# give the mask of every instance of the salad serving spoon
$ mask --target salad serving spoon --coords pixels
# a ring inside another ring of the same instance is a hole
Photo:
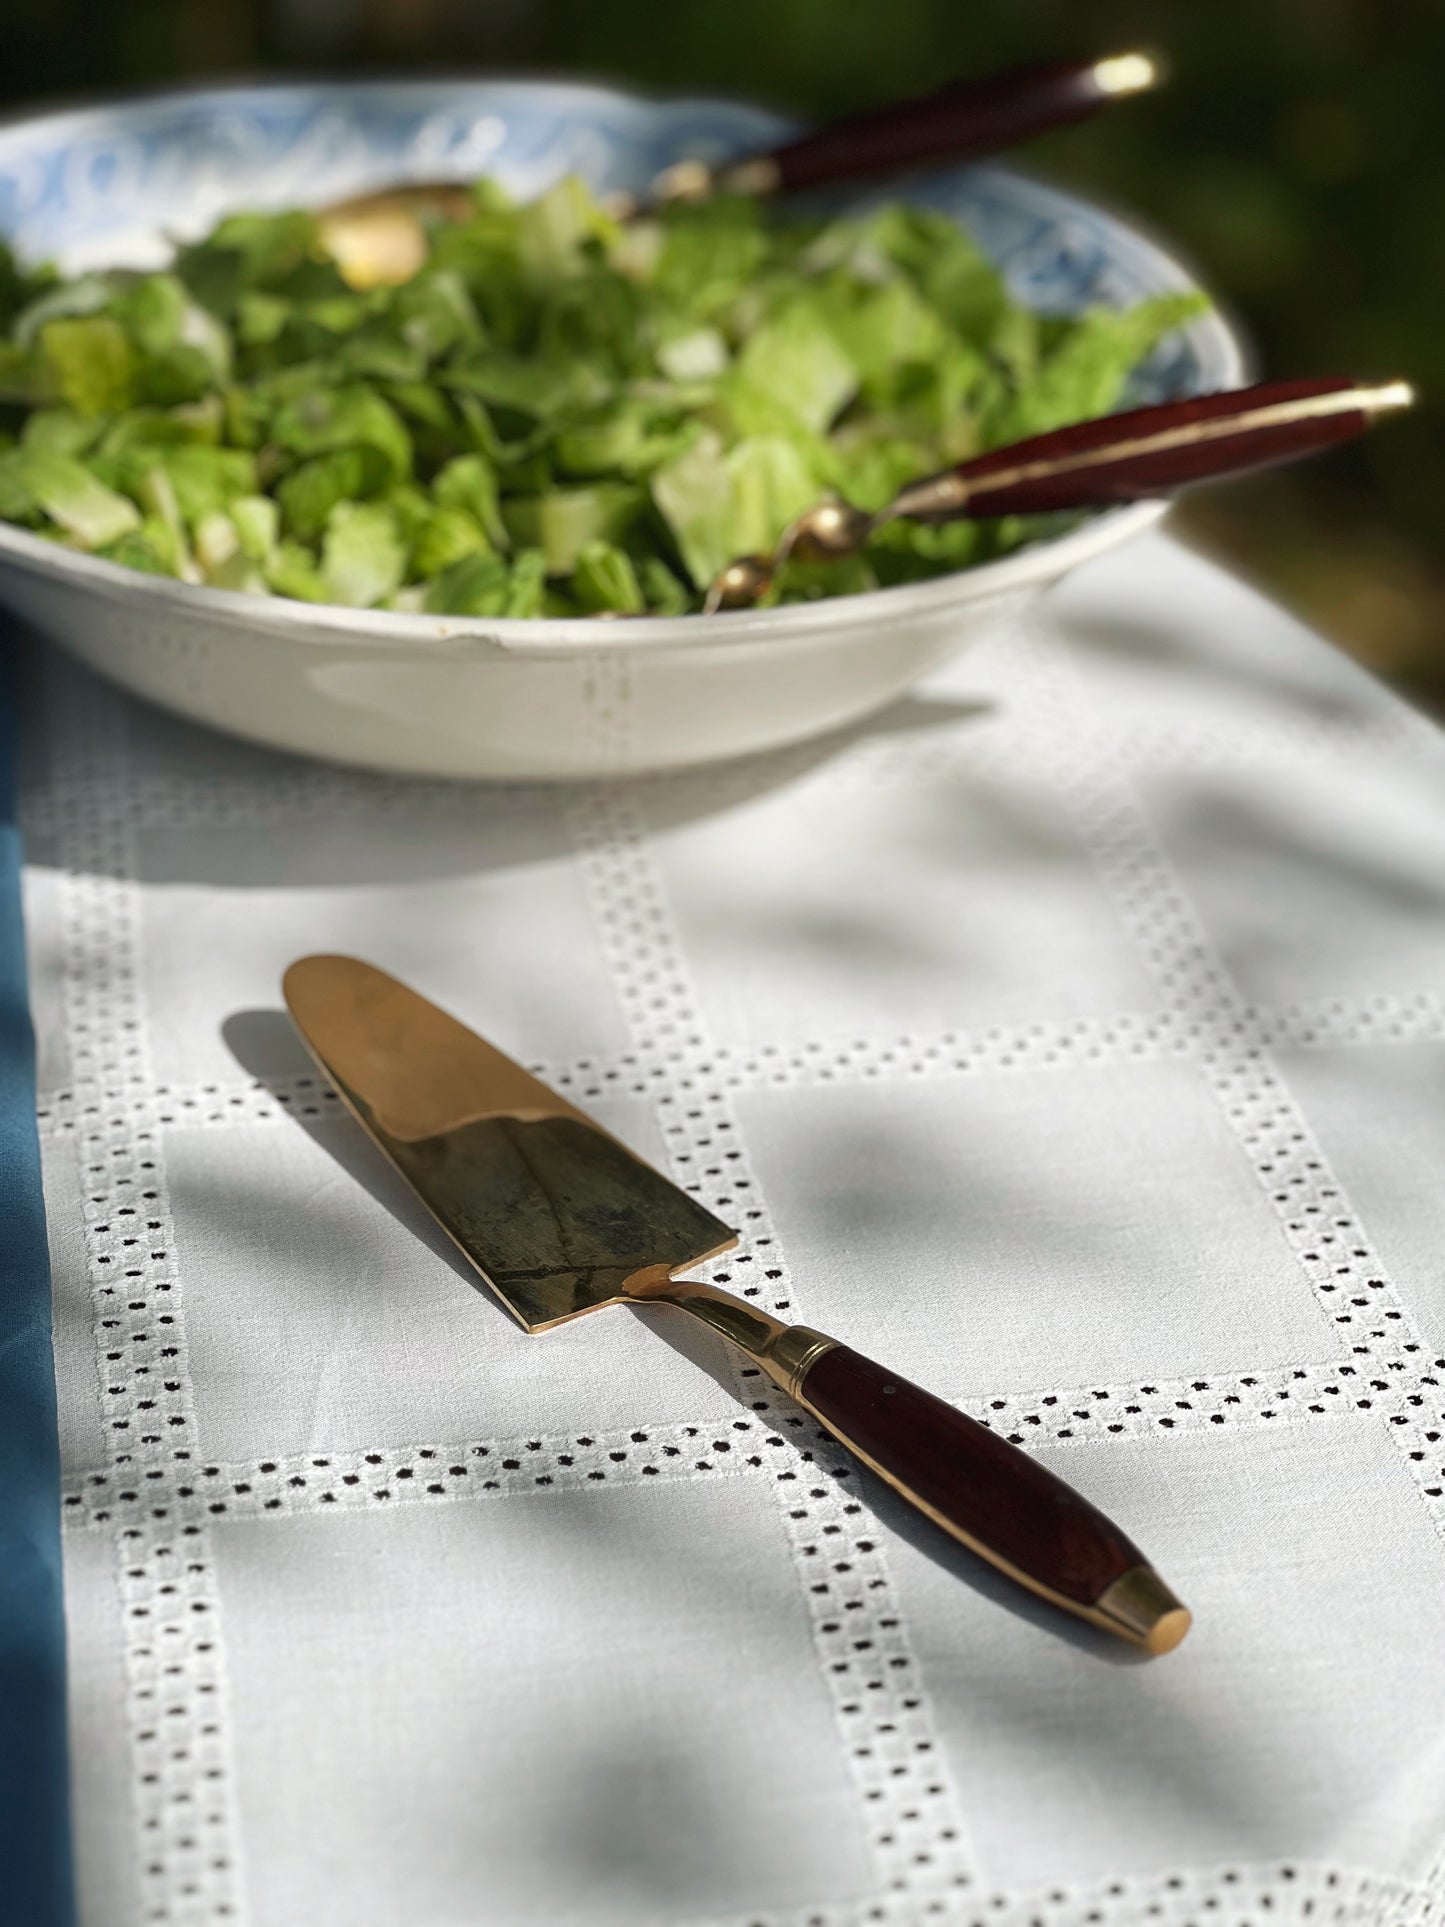
[[[881,509],[871,513],[838,499],[818,503],[791,522],[772,553],[739,556],[717,574],[704,601],[704,614],[752,607],[772,589],[787,560],[834,561],[857,555],[880,528],[902,518],[928,524],[1114,505],[1173,493],[1190,485],[1297,460],[1362,433],[1379,415],[1410,406],[1415,394],[1404,380],[1365,386],[1346,376],[1281,380],[1121,412],[1043,433],[993,450],[909,484]]]
[[[660,171],[643,194],[618,193],[605,197],[604,206],[616,219],[627,220],[677,201],[699,202],[721,192],[766,197],[931,163],[966,160],[1001,151],[1049,130],[1086,119],[1111,102],[1152,88],[1160,77],[1159,63],[1145,53],[1131,52],[1097,59],[1030,64],[980,79],[957,81],[926,95],[839,119],[771,150],[711,165],[700,159],[684,159]],[[395,184],[332,203],[320,210],[321,236],[344,278],[357,288],[399,283],[417,272],[427,256],[427,222],[461,219],[472,209],[470,189],[451,180]]]

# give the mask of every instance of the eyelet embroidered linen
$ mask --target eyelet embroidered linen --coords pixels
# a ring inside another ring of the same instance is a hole
[[[64,1458],[74,1817],[84,1926],[407,1927],[861,1927],[865,1924],[1445,1922],[1445,1277],[1438,1258],[1445,1119],[1445,757],[1435,730],[1249,589],[1162,537],[1082,572],[1030,624],[847,738],[678,778],[560,790],[405,783],[290,761],[177,724],[50,658],[32,717],[28,899]],[[1150,1664],[1022,1599],[913,1517],[738,1362],[666,1312],[611,1311],[532,1340],[478,1290],[311,1069],[278,1004],[282,967],[313,949],[355,952],[399,975],[525,1062],[742,1228],[743,1245],[706,1274],[888,1360],[1038,1454],[1136,1536],[1197,1616],[1184,1647]]]

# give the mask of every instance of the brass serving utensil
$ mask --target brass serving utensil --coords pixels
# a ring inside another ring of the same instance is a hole
[[[428,227],[438,222],[461,222],[474,207],[470,189],[458,183],[425,182],[384,188],[328,204],[318,215],[321,242],[349,286],[358,289],[401,284],[419,272],[429,253]]]
[[[858,1457],[945,1531],[1034,1593],[1153,1654],[1168,1651],[1187,1633],[1191,1616],[1120,1529],[1034,1460],[947,1404],[813,1328],[792,1326],[718,1287],[676,1276],[733,1247],[737,1234],[713,1213],[490,1044],[391,976],[354,958],[315,955],[292,964],[284,979],[285,999],[301,1034],[348,1107],[495,1293],[530,1334],[618,1302],[667,1306],[694,1318],[738,1348]]]
[[[1379,415],[1409,406],[1415,397],[1407,382],[1362,386],[1346,376],[1274,382],[1100,417],[1008,445],[912,483],[880,510],[870,514],[838,499],[817,504],[790,523],[772,554],[739,556],[718,573],[705,598],[704,613],[747,608],[767,594],[788,559],[831,561],[853,556],[886,524],[904,517],[927,524],[1100,506],[1171,494],[1189,485],[1292,461],[1362,433]]]
[[[770,151],[711,166],[692,158],[665,168],[642,195],[615,193],[604,203],[615,218],[626,220],[676,201],[700,201],[720,192],[768,196],[926,164],[975,158],[1016,145],[1043,132],[1085,119],[1111,102],[1151,88],[1159,78],[1159,65],[1145,53],[1132,52],[1099,59],[1031,64],[979,80],[957,81],[931,94],[839,120]],[[471,206],[466,190],[453,182],[401,183],[330,204],[320,212],[322,241],[349,283],[357,288],[390,284],[409,279],[427,259],[429,222],[463,219]]]

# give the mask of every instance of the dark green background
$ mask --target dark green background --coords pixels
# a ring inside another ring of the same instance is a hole
[[[1440,0],[894,0],[593,0],[40,0],[0,0],[0,97],[15,103],[83,90],[222,73],[482,68],[584,70],[656,88],[713,88],[763,96],[809,116],[827,115],[1019,60],[1147,46],[1169,60],[1170,86],[1030,150],[1031,162],[1143,212],[1187,251],[1252,332],[1264,371],[1408,375],[1425,393],[1419,413],[1302,472],[1194,498],[1186,514],[1189,530],[1258,575],[1358,652],[1429,694],[1445,693],[1445,141],[1445,4]]]

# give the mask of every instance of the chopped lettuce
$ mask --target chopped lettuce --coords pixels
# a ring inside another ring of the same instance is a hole
[[[395,511],[383,504],[342,502],[331,512],[322,546],[322,572],[331,601],[353,607],[369,607],[381,602],[400,587],[406,573],[407,551]]]
[[[646,602],[631,559],[626,552],[602,540],[591,540],[581,547],[573,569],[571,585],[573,596],[584,611],[638,614],[645,612]]]
[[[44,449],[25,450],[18,475],[32,498],[78,547],[95,550],[140,527],[141,515],[135,503],[126,496],[104,485],[75,457]]]
[[[813,299],[803,295],[761,323],[748,339],[736,361],[736,377],[774,406],[785,417],[795,417],[816,432],[823,432],[839,415],[859,384],[857,367]]]
[[[1198,310],[1198,301],[1188,294],[1156,297],[1124,311],[1095,308],[1054,326],[1055,341],[1042,354],[1032,378],[1007,399],[996,412],[991,439],[995,444],[1054,429],[1105,412],[1117,403],[1131,372],[1164,337]]]
[[[540,550],[524,550],[512,563],[494,554],[475,554],[464,558],[442,572],[428,588],[423,605],[427,613],[488,616],[532,616],[542,613],[546,573]]]
[[[58,318],[47,322],[39,332],[40,354],[50,373],[54,390],[76,413],[87,417],[110,416],[122,413],[136,401],[139,368],[138,353],[124,329],[110,316],[100,314],[84,317]]]
[[[670,532],[677,551],[694,586],[706,585],[737,551],[729,545],[734,508],[734,488],[719,434],[710,430],[697,438],[694,445],[652,478],[652,497]]]
[[[586,489],[554,490],[504,506],[503,515],[509,529],[518,542],[541,548],[549,577],[570,576],[583,549],[596,540],[614,540],[623,535],[638,513],[642,500],[641,492],[627,485],[599,484]]]
[[[830,493],[875,510],[907,482],[985,449],[1119,406],[1141,361],[1200,305],[1192,296],[1050,318],[1021,307],[975,242],[944,214],[894,202],[832,217],[780,215],[758,200],[727,196],[619,224],[578,180],[567,177],[524,206],[484,180],[463,219],[427,218],[422,266],[399,286],[343,275],[316,216],[302,212],[231,215],[159,273],[115,270],[68,279],[20,265],[0,244],[0,518],[137,569],[235,590],[452,617],[696,611],[714,574],[737,554],[769,550],[796,514]],[[805,600],[938,574],[1008,551],[1046,525],[1013,519],[936,528],[891,523],[849,564],[789,563],[772,594]]]

